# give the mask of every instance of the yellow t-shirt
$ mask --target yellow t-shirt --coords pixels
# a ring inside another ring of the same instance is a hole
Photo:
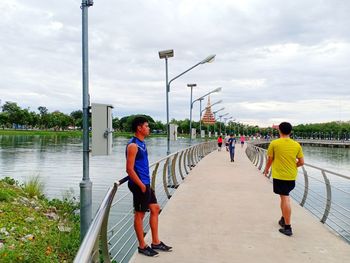
[[[280,138],[271,142],[268,148],[267,155],[273,158],[272,167],[272,177],[276,179],[285,180],[295,180],[297,176],[297,172],[296,159],[298,158],[302,158],[303,154],[302,149],[299,143],[289,138]]]

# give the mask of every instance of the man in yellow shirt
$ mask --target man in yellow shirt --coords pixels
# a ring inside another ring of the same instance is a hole
[[[280,195],[281,202],[280,205],[282,213],[282,216],[278,223],[282,228],[278,231],[288,236],[292,236],[291,219],[291,209],[289,193],[294,189],[297,175],[297,167],[302,166],[304,162],[302,149],[299,143],[291,139],[290,136],[292,129],[292,125],[287,122],[282,122],[279,126],[279,130],[280,138],[271,142],[267,150],[268,160],[264,172],[266,177],[272,164],[273,189],[274,193]]]

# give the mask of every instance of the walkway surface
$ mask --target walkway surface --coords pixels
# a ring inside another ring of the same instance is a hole
[[[292,206],[292,225],[294,234],[291,238],[278,233],[279,226],[277,222],[280,217],[279,197],[273,194],[272,185],[248,159],[239,145],[236,150],[236,159],[234,163],[229,162],[229,155],[226,151],[214,152],[205,157],[191,172],[177,190],[160,215],[160,223],[159,228],[161,240],[173,247],[173,252],[164,252],[154,259],[136,253],[130,262],[138,263],[197,262],[225,262],[232,263],[236,262],[245,263],[257,262],[262,263],[312,262],[319,263],[323,262],[334,263],[350,262],[350,245],[344,241],[321,223],[306,210],[293,201]],[[150,244],[150,233],[145,239]]]

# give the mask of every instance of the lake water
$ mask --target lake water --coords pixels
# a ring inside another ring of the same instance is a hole
[[[8,176],[14,178],[20,182],[24,182],[28,177],[39,175],[45,184],[45,194],[50,198],[61,198],[67,191],[71,192],[76,196],[80,195],[79,184],[82,179],[82,140],[78,138],[55,136],[0,136],[0,179]],[[93,183],[93,201],[94,205],[99,204],[108,188],[113,182],[126,176],[125,169],[125,146],[129,139],[122,137],[116,137],[113,143],[113,153],[109,156],[98,156],[90,158],[90,179]],[[166,155],[166,138],[162,137],[146,138],[150,164]],[[171,151],[173,152],[189,146],[189,139],[180,138],[175,142],[171,142]],[[201,140],[194,140],[195,144]]]

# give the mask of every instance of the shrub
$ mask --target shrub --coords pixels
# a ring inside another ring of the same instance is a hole
[[[10,189],[3,188],[5,189],[0,188],[0,201],[8,201],[12,200],[12,198],[16,195],[15,192]]]
[[[31,198],[35,196],[39,197],[37,198],[42,198],[44,195],[44,184],[38,175],[31,177],[27,180],[25,182],[23,188],[24,192],[26,192]]]

